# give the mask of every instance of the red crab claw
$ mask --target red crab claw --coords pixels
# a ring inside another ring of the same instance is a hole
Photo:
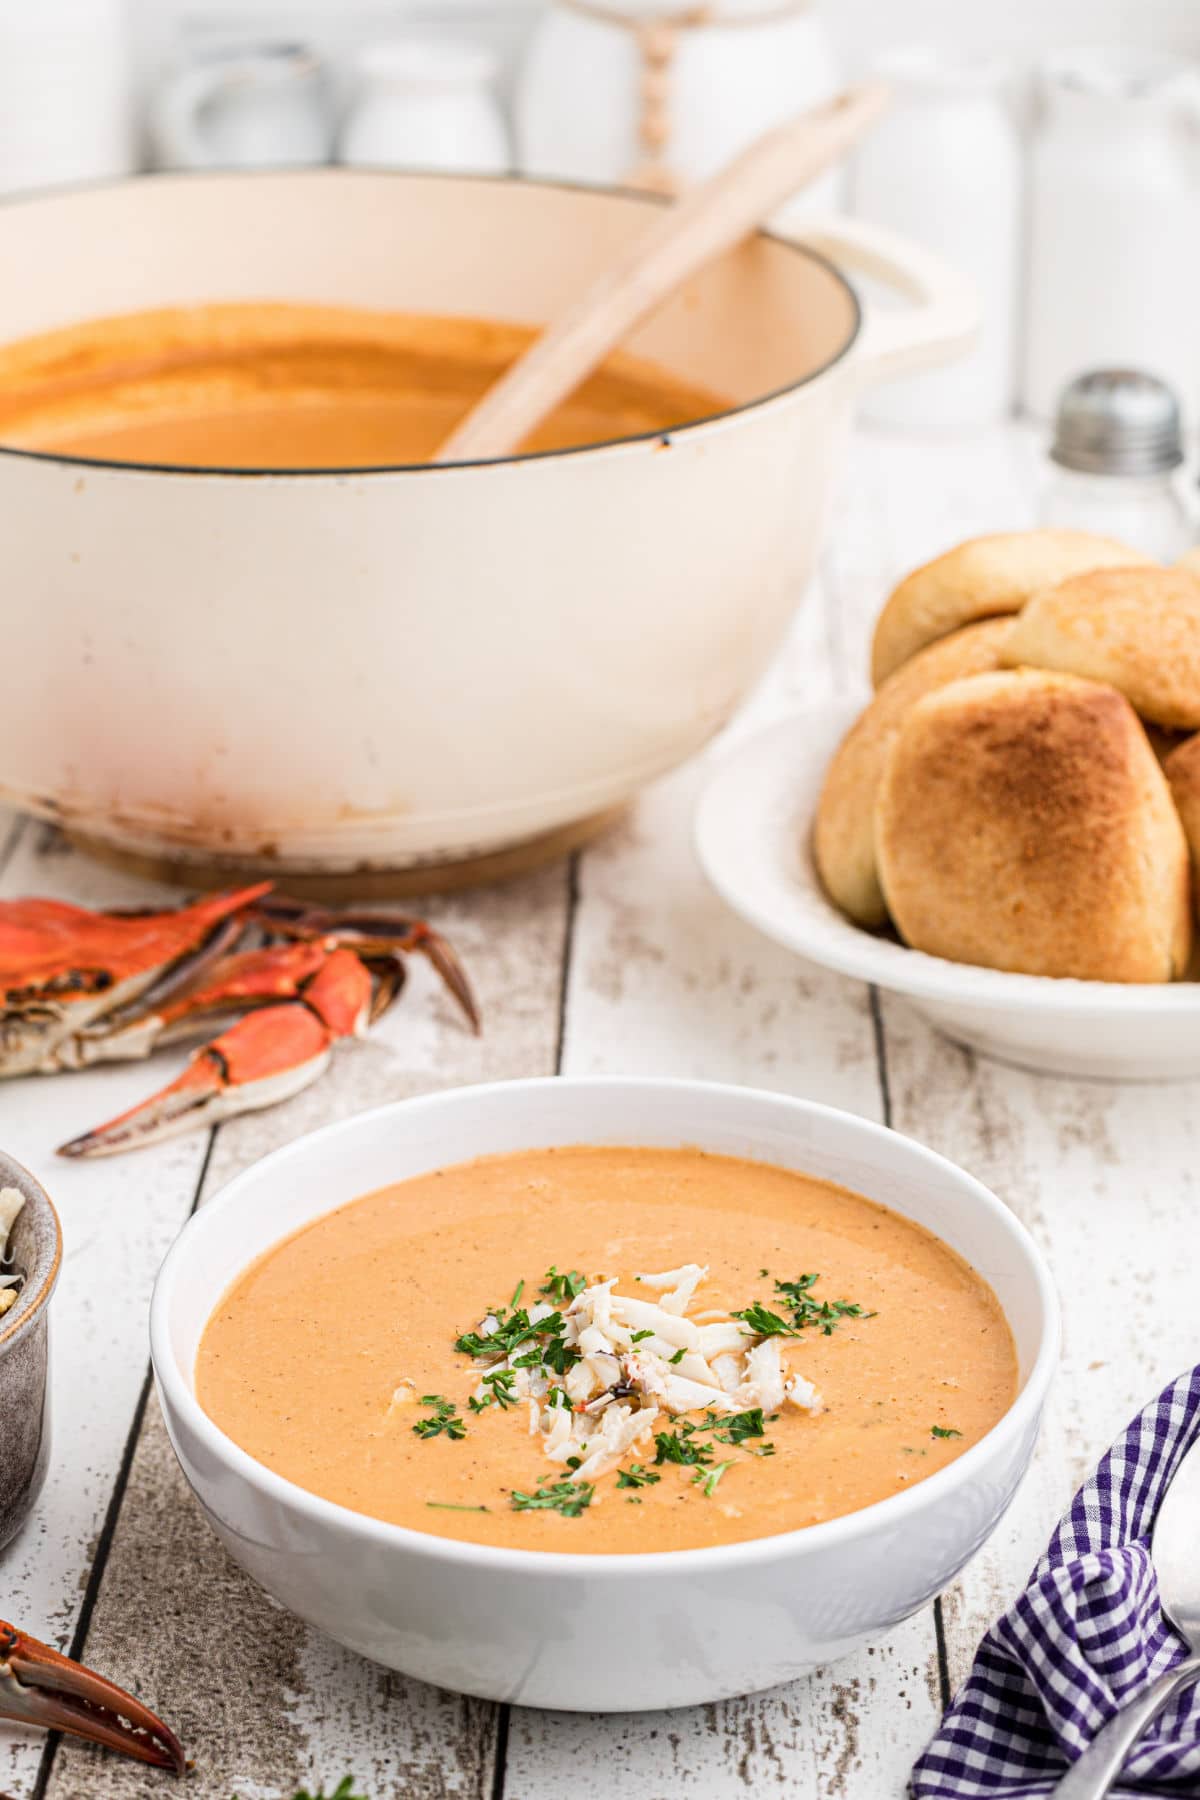
[[[182,1746],[170,1728],[131,1694],[10,1624],[0,1621],[0,1716],[37,1727],[69,1733],[147,1763],[181,1774],[186,1766]]]
[[[272,892],[256,904],[252,913],[276,933],[303,939],[318,935],[353,948],[368,961],[385,961],[415,951],[429,960],[477,1034],[481,1028],[481,1015],[471,984],[457,955],[447,940],[423,920],[404,914],[313,907]],[[390,996],[402,985],[402,971]]]
[[[205,1022],[217,1015],[239,1014],[301,996],[310,982],[325,966],[335,945],[323,940],[293,942],[229,954],[204,967],[202,974],[172,988],[170,996],[164,999],[160,988],[152,998],[154,1003],[128,1013],[113,1027],[101,1027],[97,1035],[103,1060],[142,1057],[204,1029]]]
[[[250,1014],[198,1051],[180,1077],[157,1094],[96,1129],[60,1147],[60,1154],[73,1157],[98,1156],[149,1144],[237,1114],[270,1106],[299,1092],[323,1073],[337,1038],[362,1034],[371,1008],[371,975],[355,953],[340,947],[328,954],[323,966],[304,986],[302,999],[273,1005]]]

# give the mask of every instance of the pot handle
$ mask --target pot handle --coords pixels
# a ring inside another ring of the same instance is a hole
[[[792,235],[827,255],[837,266],[885,283],[913,304],[897,308],[864,307],[865,321],[854,360],[860,383],[872,384],[965,355],[975,342],[981,312],[975,284],[936,256],[887,229],[856,219],[840,217],[799,227]]]

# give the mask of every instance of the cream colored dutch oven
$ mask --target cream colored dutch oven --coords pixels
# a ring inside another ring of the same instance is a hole
[[[856,393],[863,384],[946,356],[969,341],[975,306],[963,283],[915,249],[840,221],[803,246],[762,235],[715,266],[639,330],[627,347],[736,401],[733,410],[669,434],[479,465],[264,473],[170,470],[0,449],[0,588],[8,678],[0,760],[2,796],[114,850],[183,862],[187,876],[238,863],[293,877],[464,863],[537,840],[555,845],[694,752],[728,718],[775,650],[813,567]],[[317,171],[154,178],[12,202],[0,208],[0,339],[148,306],[235,299],[310,300],[542,322],[564,306],[647,220],[643,197],[504,180]],[[910,303],[864,320],[843,266],[883,279]]]

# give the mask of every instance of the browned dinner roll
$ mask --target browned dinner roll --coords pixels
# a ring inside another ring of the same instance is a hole
[[[996,618],[969,625],[922,650],[887,679],[842,742],[827,772],[816,816],[814,850],[818,871],[830,898],[856,922],[869,927],[884,924],[887,913],[876,867],[874,817],[877,788],[887,752],[904,714],[923,695],[967,675],[1002,668],[1001,648],[1013,624],[1010,618]]]
[[[892,592],[876,624],[872,653],[872,677],[876,686],[924,646],[974,620],[1018,612],[1035,592],[1089,569],[1115,565],[1145,565],[1147,557],[1114,540],[1074,530],[1033,530],[982,536],[966,542],[914,571]]]
[[[1184,554],[1174,566],[1179,569],[1200,576],[1200,545]]]
[[[1170,753],[1165,762],[1165,768],[1173,798],[1189,844],[1197,876],[1196,899],[1200,907],[1200,733],[1187,739]]]
[[[1118,687],[1142,717],[1167,730],[1200,729],[1200,579],[1184,570],[1145,568],[1092,570],[1033,597],[1013,625],[1004,660],[1011,666],[1023,665],[1074,674]]]
[[[877,851],[882,884],[895,925],[909,946],[952,960],[1022,973],[1121,982],[1166,982],[1185,971],[1192,941],[1187,843],[1163,773],[1127,700],[1114,689],[1060,674],[1027,670],[972,676],[918,700],[902,722],[887,758],[877,801]]]

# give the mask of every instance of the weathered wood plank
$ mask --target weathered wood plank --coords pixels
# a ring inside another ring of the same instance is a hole
[[[1063,1357],[1034,1468],[1007,1520],[944,1604],[952,1684],[962,1681],[981,1633],[1018,1592],[1076,1486],[1131,1415],[1198,1355],[1194,1269],[1200,1239],[1200,1083],[1144,1087],[1070,1081],[1007,1068],[948,1043],[901,1002],[885,1002],[884,1019],[895,1125],[962,1163],[1000,1194],[1037,1237],[1055,1270],[1064,1313]]]
[[[483,1796],[491,1789],[495,1711],[378,1671],[276,1609],[229,1561],[191,1501],[151,1400],[88,1635],[86,1657],[148,1698],[177,1726],[198,1766],[187,1791],[198,1800],[268,1800],[353,1770],[373,1798],[400,1792],[417,1800]],[[429,906],[461,951],[478,986],[488,1025],[481,1040],[471,1039],[423,963],[414,964],[410,990],[365,1043],[343,1047],[326,1077],[285,1106],[230,1122],[219,1130],[205,1184],[206,1194],[250,1161],[318,1124],[393,1098],[453,1083],[547,1072],[554,1069],[567,901],[566,871],[560,868],[493,893]],[[88,1800],[102,1789],[107,1800],[141,1800],[161,1793],[161,1777],[74,1745],[62,1746],[47,1791],[50,1800]]]
[[[869,992],[802,963],[761,939],[722,908],[698,872],[690,846],[690,816],[707,767],[685,770],[646,795],[625,829],[581,857],[564,1044],[564,1072],[684,1075],[778,1088],[879,1118],[881,1100]],[[632,1791],[658,1796],[684,1791],[717,1800],[751,1791],[876,1796],[901,1792],[904,1771],[930,1733],[941,1706],[932,1612],[905,1623],[885,1642],[794,1684],[738,1702],[668,1714],[592,1717],[513,1711],[504,1794],[511,1800],[547,1800],[567,1790],[577,1769],[585,1766],[602,1800]],[[807,695],[827,693],[847,680],[839,621],[819,588],[800,613],[788,647],[735,730],[750,729]]]
[[[65,1256],[52,1316],[53,1449],[47,1484],[32,1521],[0,1560],[0,1611],[64,1648],[72,1640],[97,1539],[103,1523],[144,1377],[147,1304],[156,1268],[188,1213],[206,1147],[205,1136],[169,1143],[125,1160],[82,1165],[55,1157],[55,1144],[131,1103],[181,1061],[172,1055],[157,1065],[158,1077],[139,1064],[52,1078],[35,1077],[0,1085],[0,1142],[46,1183],[63,1220]],[[152,902],[156,891],[78,857],[57,833],[30,821],[23,826],[0,880],[3,896],[38,893],[100,906]],[[44,1744],[36,1734],[0,1726],[0,1787],[24,1794],[31,1790]]]

